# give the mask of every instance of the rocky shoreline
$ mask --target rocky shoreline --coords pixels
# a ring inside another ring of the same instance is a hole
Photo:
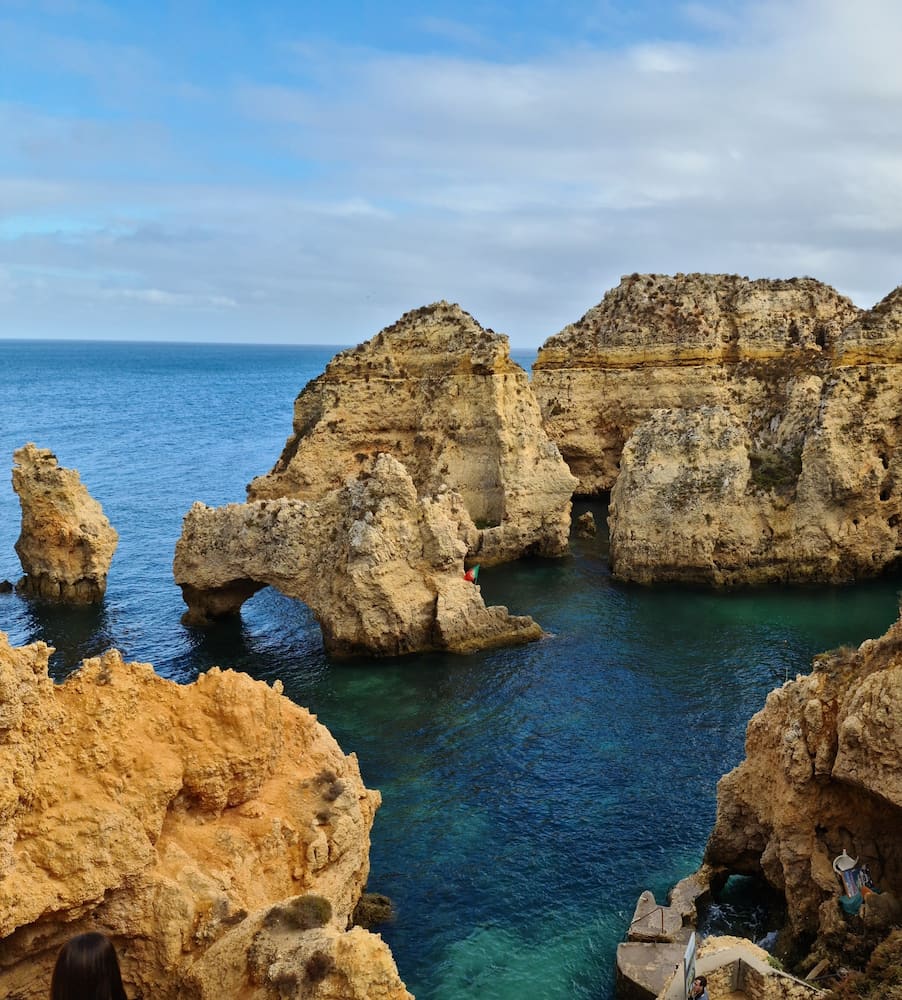
[[[611,565],[619,580],[726,585],[856,581],[902,568],[902,286],[866,312],[815,280],[755,281],[728,275],[632,275],[576,323],[544,343],[530,379],[509,356],[507,338],[485,329],[459,307],[442,302],[410,312],[364,344],[340,354],[297,396],[292,432],[272,470],[249,483],[246,502],[213,508],[197,503],[185,516],[172,567],[193,624],[239,614],[244,600],[266,585],[304,601],[314,613],[330,656],[393,656],[439,650],[461,653],[542,638],[541,623],[486,604],[466,569],[530,556],[565,557],[574,496],[610,493]],[[20,1000],[39,996],[60,940],[90,925],[104,927],[122,949],[127,979],[144,996],[301,996],[326,979],[336,998],[409,997],[385,945],[351,921],[366,881],[370,829],[380,794],[364,789],[357,766],[308,712],[244,676],[216,669],[185,688],[160,680],[149,664],[125,664],[115,651],[91,660],[59,687],[47,678],[48,646],[11,647],[0,632],[0,755],[12,781],[0,801],[0,974]],[[786,898],[788,918],[779,948],[797,972],[862,964],[902,918],[902,620],[880,638],[815,660],[813,672],[775,690],[747,728],[746,760],[719,784],[717,819],[705,854],[705,885],[737,873],[761,876]],[[14,484],[22,505],[22,592],[65,602],[100,602],[118,536],[72,470],[60,470],[52,453],[27,445],[15,454]],[[840,911],[831,859],[843,849],[867,859],[880,891],[853,924]],[[671,945],[695,917],[683,899]]]

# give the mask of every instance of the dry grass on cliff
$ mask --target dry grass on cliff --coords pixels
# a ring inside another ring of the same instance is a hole
[[[863,972],[850,974],[828,995],[828,1000],[902,1000],[902,930],[895,930],[880,944],[875,948],[867,965]]]

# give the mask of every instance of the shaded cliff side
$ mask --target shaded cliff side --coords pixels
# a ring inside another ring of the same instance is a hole
[[[723,871],[761,875],[786,897],[789,932],[797,948],[810,952],[808,966],[824,954],[834,962],[861,961],[893,925],[902,920],[902,618],[879,639],[816,657],[812,671],[769,693],[765,707],[751,719],[746,733],[746,759],[719,782],[717,818],[706,852],[705,863]],[[842,888],[831,862],[844,851],[868,866],[880,894],[870,895],[858,915],[846,915],[838,904]]]

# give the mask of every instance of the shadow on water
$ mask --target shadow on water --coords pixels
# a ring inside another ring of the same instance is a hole
[[[7,599],[18,602],[18,615],[30,635],[30,642],[43,641],[55,649],[49,660],[49,674],[56,681],[61,681],[80,665],[85,658],[97,656],[115,645],[112,615],[105,601],[96,604],[84,605],[57,604],[36,598],[24,598],[10,595]]]

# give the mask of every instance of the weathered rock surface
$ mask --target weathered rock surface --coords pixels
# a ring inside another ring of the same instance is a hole
[[[576,456],[582,485],[591,490],[613,483],[610,511],[612,571],[618,578],[647,583],[667,580],[722,585],[777,582],[849,582],[902,566],[902,288],[866,314],[812,279],[762,283],[720,276],[627,279],[582,321],[543,347],[534,381],[554,437],[554,422],[573,418],[578,398],[592,413],[600,409],[617,427],[599,432],[602,444],[590,458]],[[564,346],[573,349],[575,374],[561,367]],[[563,386],[569,385],[566,407],[557,415]],[[570,447],[557,435],[565,456]],[[581,396],[572,386],[581,381]]]
[[[576,482],[543,428],[540,411],[525,372],[509,358],[508,337],[484,329],[457,305],[441,302],[409,312],[364,344],[335,356],[322,375],[308,384],[295,401],[293,432],[273,470],[248,485],[248,500],[289,498],[313,501],[340,487],[378,453],[390,453],[407,467],[420,495],[435,494],[444,484],[459,492],[470,516],[480,530],[471,543],[470,558],[486,566],[526,555],[558,556],[567,551],[571,497]]]
[[[752,718],[747,730],[745,760],[719,782],[716,824],[706,850],[706,863],[714,868],[761,875],[786,897],[790,932],[803,943],[817,935],[816,947],[849,951],[870,934],[881,935],[902,917],[902,715],[902,619],[880,639],[866,641],[856,650],[842,650],[816,658],[811,675],[800,676],[769,694],[764,708]],[[860,917],[846,918],[837,905],[840,885],[831,863],[843,850],[868,865],[882,896],[869,898]]]
[[[580,482],[576,492],[594,494],[611,489],[616,479],[621,450],[633,430],[656,410],[721,405],[732,411],[747,430],[754,446],[778,444],[784,451],[799,446],[816,415],[819,380],[830,367],[829,357],[841,334],[862,312],[850,301],[825,284],[810,278],[754,281],[734,275],[678,274],[674,276],[633,274],[605,295],[601,303],[543,344],[533,368],[532,384],[549,435]]]
[[[381,656],[431,650],[462,652],[540,638],[542,630],[531,618],[511,616],[504,607],[485,607],[479,588],[464,579],[464,558],[478,534],[458,493],[446,489],[430,497],[420,497],[406,467],[390,455],[382,454],[373,461],[371,471],[313,502],[289,498],[267,499],[215,509],[196,503],[186,516],[176,549],[173,572],[189,608],[188,621],[199,621],[237,612],[246,598],[267,584],[308,604],[320,624],[325,647],[333,656],[366,655]]]
[[[12,475],[13,488],[19,497],[22,513],[21,533],[15,547],[26,575],[17,586],[23,593],[68,603],[90,603],[100,601],[104,596],[110,564],[118,542],[118,534],[110,524],[98,502],[90,496],[75,470],[61,468],[52,452],[29,443],[15,451]]]
[[[105,930],[118,946],[129,994],[179,1000],[266,999],[310,995],[314,981],[325,983],[320,993],[340,1000],[409,998],[388,949],[376,935],[346,926],[368,875],[369,835],[380,794],[364,788],[354,754],[345,756],[326,729],[310,714],[273,689],[242,674],[214,669],[186,687],[159,678],[149,664],[125,663],[115,650],[88,661],[63,684],[55,687],[46,674],[50,649],[43,642],[14,650],[0,632],[0,835],[0,976],[4,995],[29,1000],[46,997],[55,952],[70,935],[89,929]]]

